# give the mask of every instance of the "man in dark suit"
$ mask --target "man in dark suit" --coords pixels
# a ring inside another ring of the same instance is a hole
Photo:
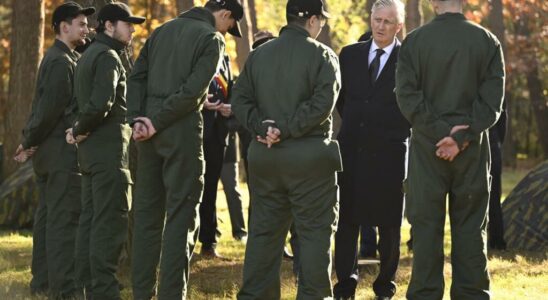
[[[203,135],[204,151],[206,166],[203,197],[199,208],[200,218],[200,227],[199,240],[202,244],[201,254],[208,258],[218,258],[220,257],[216,250],[217,236],[217,221],[216,208],[217,188],[221,173],[227,141],[229,131],[226,122],[231,113],[230,104],[228,104],[229,95],[232,84],[232,76],[230,68],[229,56],[225,56],[220,68],[218,72],[210,84],[208,94],[208,99],[204,103],[204,108],[202,112],[204,123]]]
[[[502,153],[502,146],[506,134],[507,124],[507,114],[505,102],[503,102],[503,110],[497,123],[489,129],[489,141],[491,156],[491,168],[490,172],[492,179],[489,200],[489,207],[488,211],[489,215],[488,232],[488,245],[490,249],[501,250],[506,250],[506,242],[504,238],[504,227],[501,206],[501,191]]]
[[[335,240],[335,264],[338,281],[334,290],[336,299],[354,299],[358,275],[357,254],[357,242],[360,226],[378,226],[379,237],[380,273],[372,285],[377,299],[390,299],[395,294],[396,286],[394,281],[399,259],[400,230],[403,204],[402,182],[405,174],[405,158],[410,127],[398,108],[394,91],[396,62],[400,43],[394,36],[402,29],[404,18],[404,4],[399,0],[377,0],[372,7],[371,27],[373,34],[373,39],[346,46],[341,52],[340,57],[342,80],[342,88],[337,107],[342,118],[342,126],[338,138],[340,143],[343,162],[343,172],[338,174],[341,188],[339,225]]]

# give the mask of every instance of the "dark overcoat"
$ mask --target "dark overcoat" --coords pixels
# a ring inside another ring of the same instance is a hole
[[[401,226],[404,196],[402,190],[402,182],[405,176],[407,141],[410,131],[410,126],[399,110],[394,90],[395,86],[395,72],[399,46],[399,41],[392,51],[376,82],[371,84],[368,68],[368,57],[372,40],[347,46],[341,51],[340,58],[342,81],[342,89],[336,106],[342,118],[342,123],[338,138],[340,145],[344,171],[339,173],[340,195],[340,221],[363,225],[384,226]]]

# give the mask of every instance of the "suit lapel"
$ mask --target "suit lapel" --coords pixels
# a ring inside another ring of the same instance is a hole
[[[395,64],[397,59],[398,53],[400,46],[400,42],[396,39],[396,44],[393,49],[387,61],[377,79],[375,83],[375,86],[380,86],[385,79],[389,76],[385,74],[389,74],[390,72],[394,72]]]

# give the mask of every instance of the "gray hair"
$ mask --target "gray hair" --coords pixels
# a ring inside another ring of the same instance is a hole
[[[377,9],[382,8],[386,8],[393,7],[395,8],[397,13],[396,18],[398,23],[400,24],[404,23],[405,19],[405,7],[404,3],[400,0],[379,0],[375,1],[372,7],[372,15]]]

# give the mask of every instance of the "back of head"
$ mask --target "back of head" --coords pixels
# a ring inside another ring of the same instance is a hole
[[[304,27],[308,19],[314,16],[320,16],[324,18],[330,18],[330,14],[325,10],[324,0],[288,0],[286,8],[286,15],[287,23],[296,25]]]

